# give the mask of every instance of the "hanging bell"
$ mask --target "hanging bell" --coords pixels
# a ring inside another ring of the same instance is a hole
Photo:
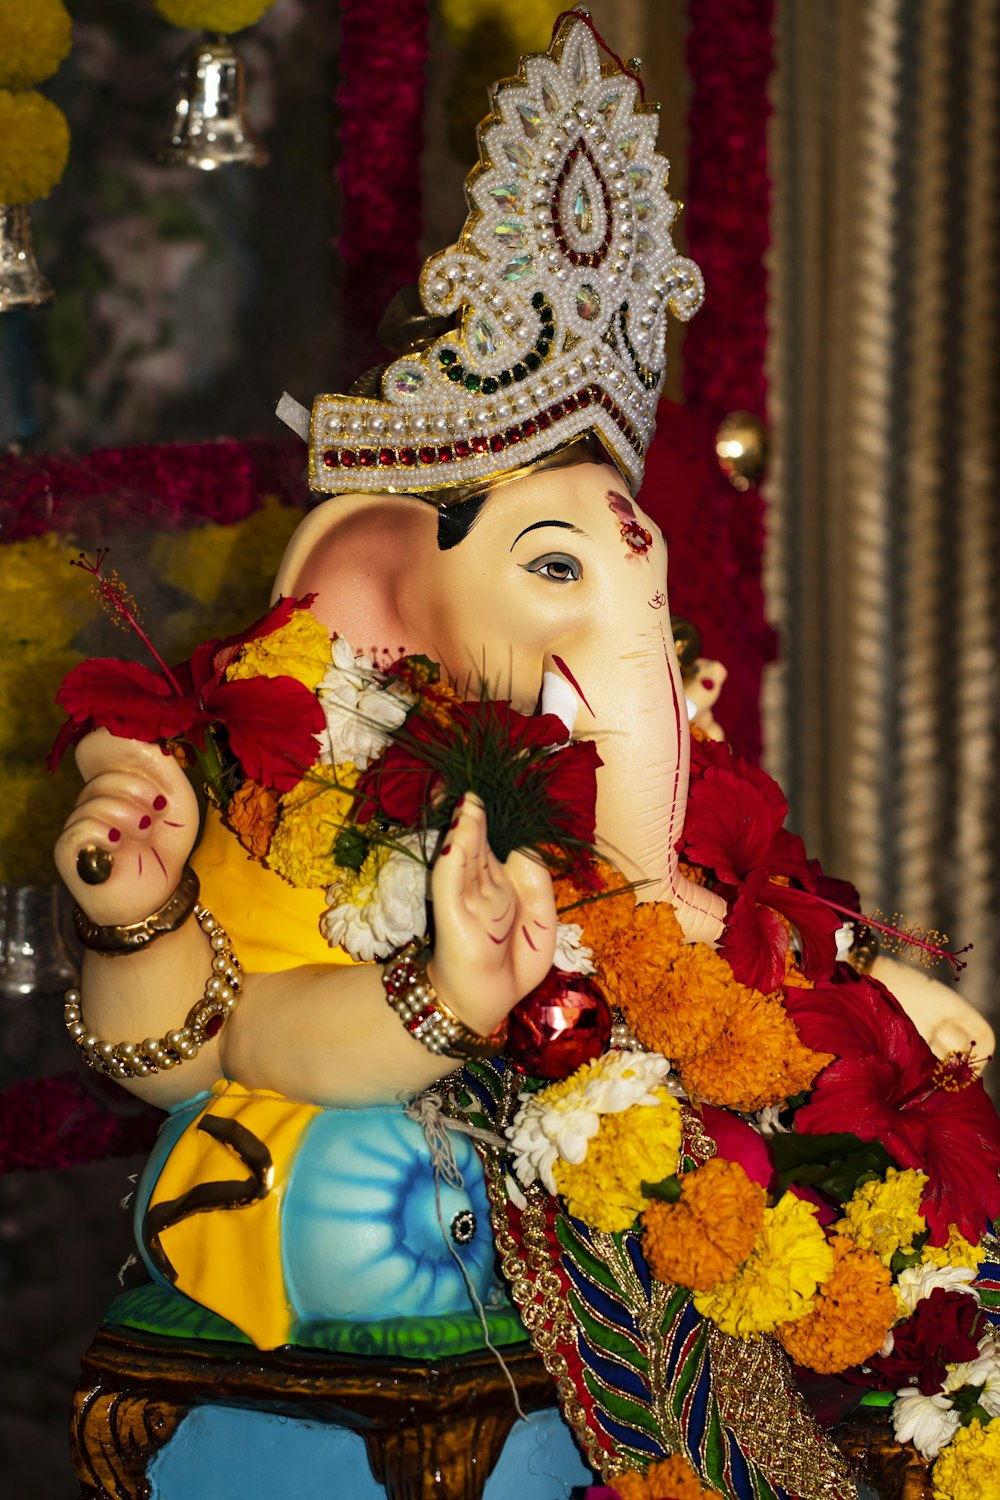
[[[163,163],[185,165],[207,171],[228,165],[265,166],[269,155],[245,118],[245,65],[226,36],[214,34],[199,41],[183,61],[180,73],[173,125],[168,140],[159,145],[156,154]]]
[[[16,308],[41,306],[55,299],[53,289],[36,264],[31,237],[28,204],[0,205],[0,313]]]

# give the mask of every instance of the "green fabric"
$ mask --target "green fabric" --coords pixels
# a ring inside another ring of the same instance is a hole
[[[485,1345],[480,1318],[472,1312],[445,1317],[410,1317],[371,1322],[340,1320],[298,1324],[293,1331],[293,1345],[337,1354],[427,1360],[446,1358],[483,1349]],[[235,1326],[178,1292],[156,1285],[147,1285],[124,1292],[108,1308],[104,1323],[169,1337],[209,1340],[251,1346],[251,1341]],[[526,1343],[526,1333],[515,1310],[509,1305],[486,1308],[485,1314],[491,1342],[498,1347]]]

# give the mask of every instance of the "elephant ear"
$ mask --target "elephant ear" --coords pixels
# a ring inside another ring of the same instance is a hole
[[[347,494],[323,502],[300,524],[287,546],[274,584],[274,597],[315,593],[313,612],[328,627],[347,637],[356,648],[392,652],[425,650],[425,643],[413,636],[413,625],[408,625],[406,605],[423,560],[436,550],[436,508],[411,496]]]

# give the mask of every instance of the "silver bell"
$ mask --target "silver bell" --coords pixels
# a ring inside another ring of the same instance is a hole
[[[54,297],[53,289],[36,264],[31,237],[28,204],[0,205],[0,313],[19,307],[37,307],[52,301]]]
[[[207,171],[228,165],[265,166],[268,160],[267,152],[244,117],[245,93],[244,65],[227,36],[211,35],[197,43],[182,64],[173,125],[168,140],[158,147],[156,154],[165,163],[186,165]]]

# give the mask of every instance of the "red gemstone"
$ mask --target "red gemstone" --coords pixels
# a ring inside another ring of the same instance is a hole
[[[358,455],[358,460],[361,465],[367,467],[375,466],[377,456],[374,450],[359,450]]]
[[[489,441],[489,445],[492,452],[497,453],[501,452],[506,447],[506,441],[504,436],[500,434],[494,434]]]
[[[390,466],[394,464],[396,458],[395,451],[390,448],[383,448],[379,450],[378,459],[379,464],[385,466]]]
[[[437,461],[437,450],[433,447],[425,446],[420,448],[419,453],[419,459],[422,464],[431,464]]]
[[[591,403],[591,396],[589,390],[585,389],[578,392],[576,398],[581,408],[587,408]]]
[[[522,435],[527,438],[534,436],[537,430],[536,424],[534,420],[528,419],[521,424]]]
[[[464,459],[470,456],[471,448],[470,443],[464,440],[457,440],[454,445],[454,454],[457,459]]]
[[[450,462],[453,456],[452,449],[450,445],[445,445],[438,448],[438,462]]]
[[[513,445],[520,441],[521,437],[521,432],[519,427],[513,427],[506,430],[505,436],[506,444]]]
[[[407,447],[399,450],[399,462],[405,466],[411,466],[415,465],[417,456],[415,449]]]
[[[505,1052],[518,1070],[533,1076],[553,1080],[566,1078],[583,1064],[603,1054],[610,1041],[612,1018],[606,999],[594,980],[586,976],[565,973],[553,968],[544,981],[511,1011]]]
[[[550,416],[553,420],[559,420],[564,414],[564,406],[560,403],[555,403],[549,407],[548,412]]]
[[[211,1016],[207,1021],[202,1029],[205,1037],[210,1039],[220,1032],[224,1023],[224,1017],[218,1013]]]
[[[356,452],[352,450],[341,450],[340,459],[341,465],[348,468],[356,466],[358,461]]]
[[[338,450],[327,450],[323,456],[323,462],[326,467],[331,468],[335,468],[339,467],[340,461]]]
[[[601,404],[606,410],[610,411],[614,403],[613,402],[609,394],[605,392],[601,397]]]
[[[477,435],[471,441],[471,447],[474,452],[480,454],[484,453],[488,450],[489,442],[485,435]]]
[[[563,403],[565,411],[568,413],[572,413],[576,411],[577,407],[577,398],[573,395],[567,395]]]
[[[550,427],[552,419],[547,412],[542,411],[537,414],[537,424],[540,430],[544,431]]]

